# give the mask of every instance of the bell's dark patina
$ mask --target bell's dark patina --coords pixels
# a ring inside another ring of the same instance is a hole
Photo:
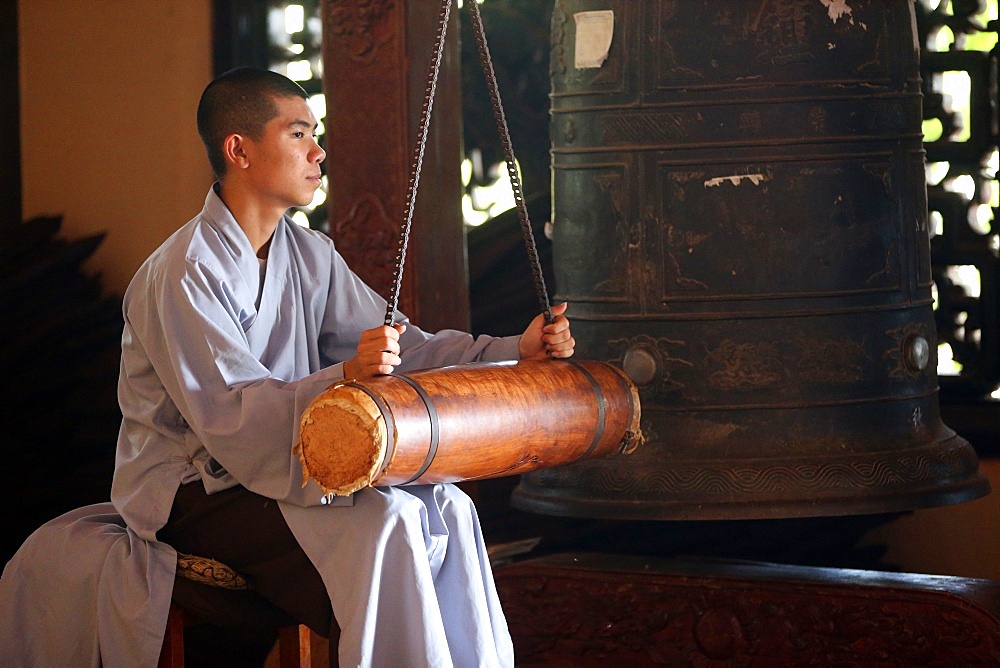
[[[552,103],[554,260],[559,300],[569,300],[578,355],[619,364],[640,387],[645,443],[634,453],[524,475],[512,501],[519,508],[558,515],[643,519],[742,519],[879,513],[959,502],[986,494],[989,488],[970,445],[941,422],[938,405],[918,64],[912,3],[908,0],[662,0],[658,2],[558,0],[552,21]]]

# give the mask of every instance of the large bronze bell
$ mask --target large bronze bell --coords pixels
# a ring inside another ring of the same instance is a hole
[[[880,513],[960,502],[989,493],[971,446],[941,422],[938,406],[918,59],[911,0],[601,0],[558,0],[552,22],[552,148],[554,252],[558,299],[570,301],[578,355],[619,364],[640,388],[645,444],[634,453],[524,475],[512,499],[518,508],[556,515],[632,519],[744,519]]]

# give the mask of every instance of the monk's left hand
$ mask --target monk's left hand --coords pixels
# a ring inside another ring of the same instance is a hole
[[[552,324],[546,324],[544,314],[540,314],[534,318],[522,335],[519,344],[519,352],[521,360],[539,360],[549,358],[570,358],[574,353],[575,341],[571,334],[569,321],[564,315],[567,309],[568,303],[550,307],[555,319]]]

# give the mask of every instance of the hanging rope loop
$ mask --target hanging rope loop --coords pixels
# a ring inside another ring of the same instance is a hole
[[[481,63],[483,68],[516,206],[538,301],[547,323],[552,324],[555,319],[552,312],[530,220],[528,215],[509,132],[489,51],[480,11],[476,0],[467,0],[472,16],[472,20]],[[451,7],[451,0],[442,0],[432,55],[419,122],[418,135],[412,161],[403,221],[394,266],[393,278],[384,322],[386,326],[393,326],[402,282],[403,270],[412,223],[413,212],[436,90]]]

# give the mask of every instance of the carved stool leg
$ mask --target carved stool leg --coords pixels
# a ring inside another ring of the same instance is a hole
[[[315,634],[305,625],[282,627],[279,631],[277,651],[278,668],[310,668],[327,665],[327,657],[324,651],[325,639]],[[185,663],[184,648],[184,630],[189,621],[182,608],[172,602],[168,617],[164,640],[158,663],[158,668],[184,668]]]
[[[281,668],[311,668],[312,656],[310,638],[311,631],[306,626],[300,625],[296,627],[284,627],[279,632],[278,644],[279,662]]]
[[[260,625],[262,617],[267,625],[276,622],[275,614],[282,614],[263,598],[251,592],[245,578],[225,564],[216,560],[178,552],[177,576],[175,580],[174,598],[172,602],[158,668],[184,668],[184,628],[195,623],[198,616],[228,618],[231,625],[234,614],[238,617],[241,627],[251,619]],[[292,623],[279,627],[277,646],[271,649],[266,660],[266,668],[311,668],[315,666],[327,667],[330,644],[336,652],[337,637],[330,641],[312,632],[307,626]],[[197,615],[185,614],[183,605],[188,605],[190,610],[199,611]],[[207,596],[211,591],[212,602],[206,606]],[[285,619],[292,621],[291,617],[281,615]]]
[[[184,668],[184,626],[185,622],[183,610],[175,604],[171,604],[162,648],[157,668]]]

